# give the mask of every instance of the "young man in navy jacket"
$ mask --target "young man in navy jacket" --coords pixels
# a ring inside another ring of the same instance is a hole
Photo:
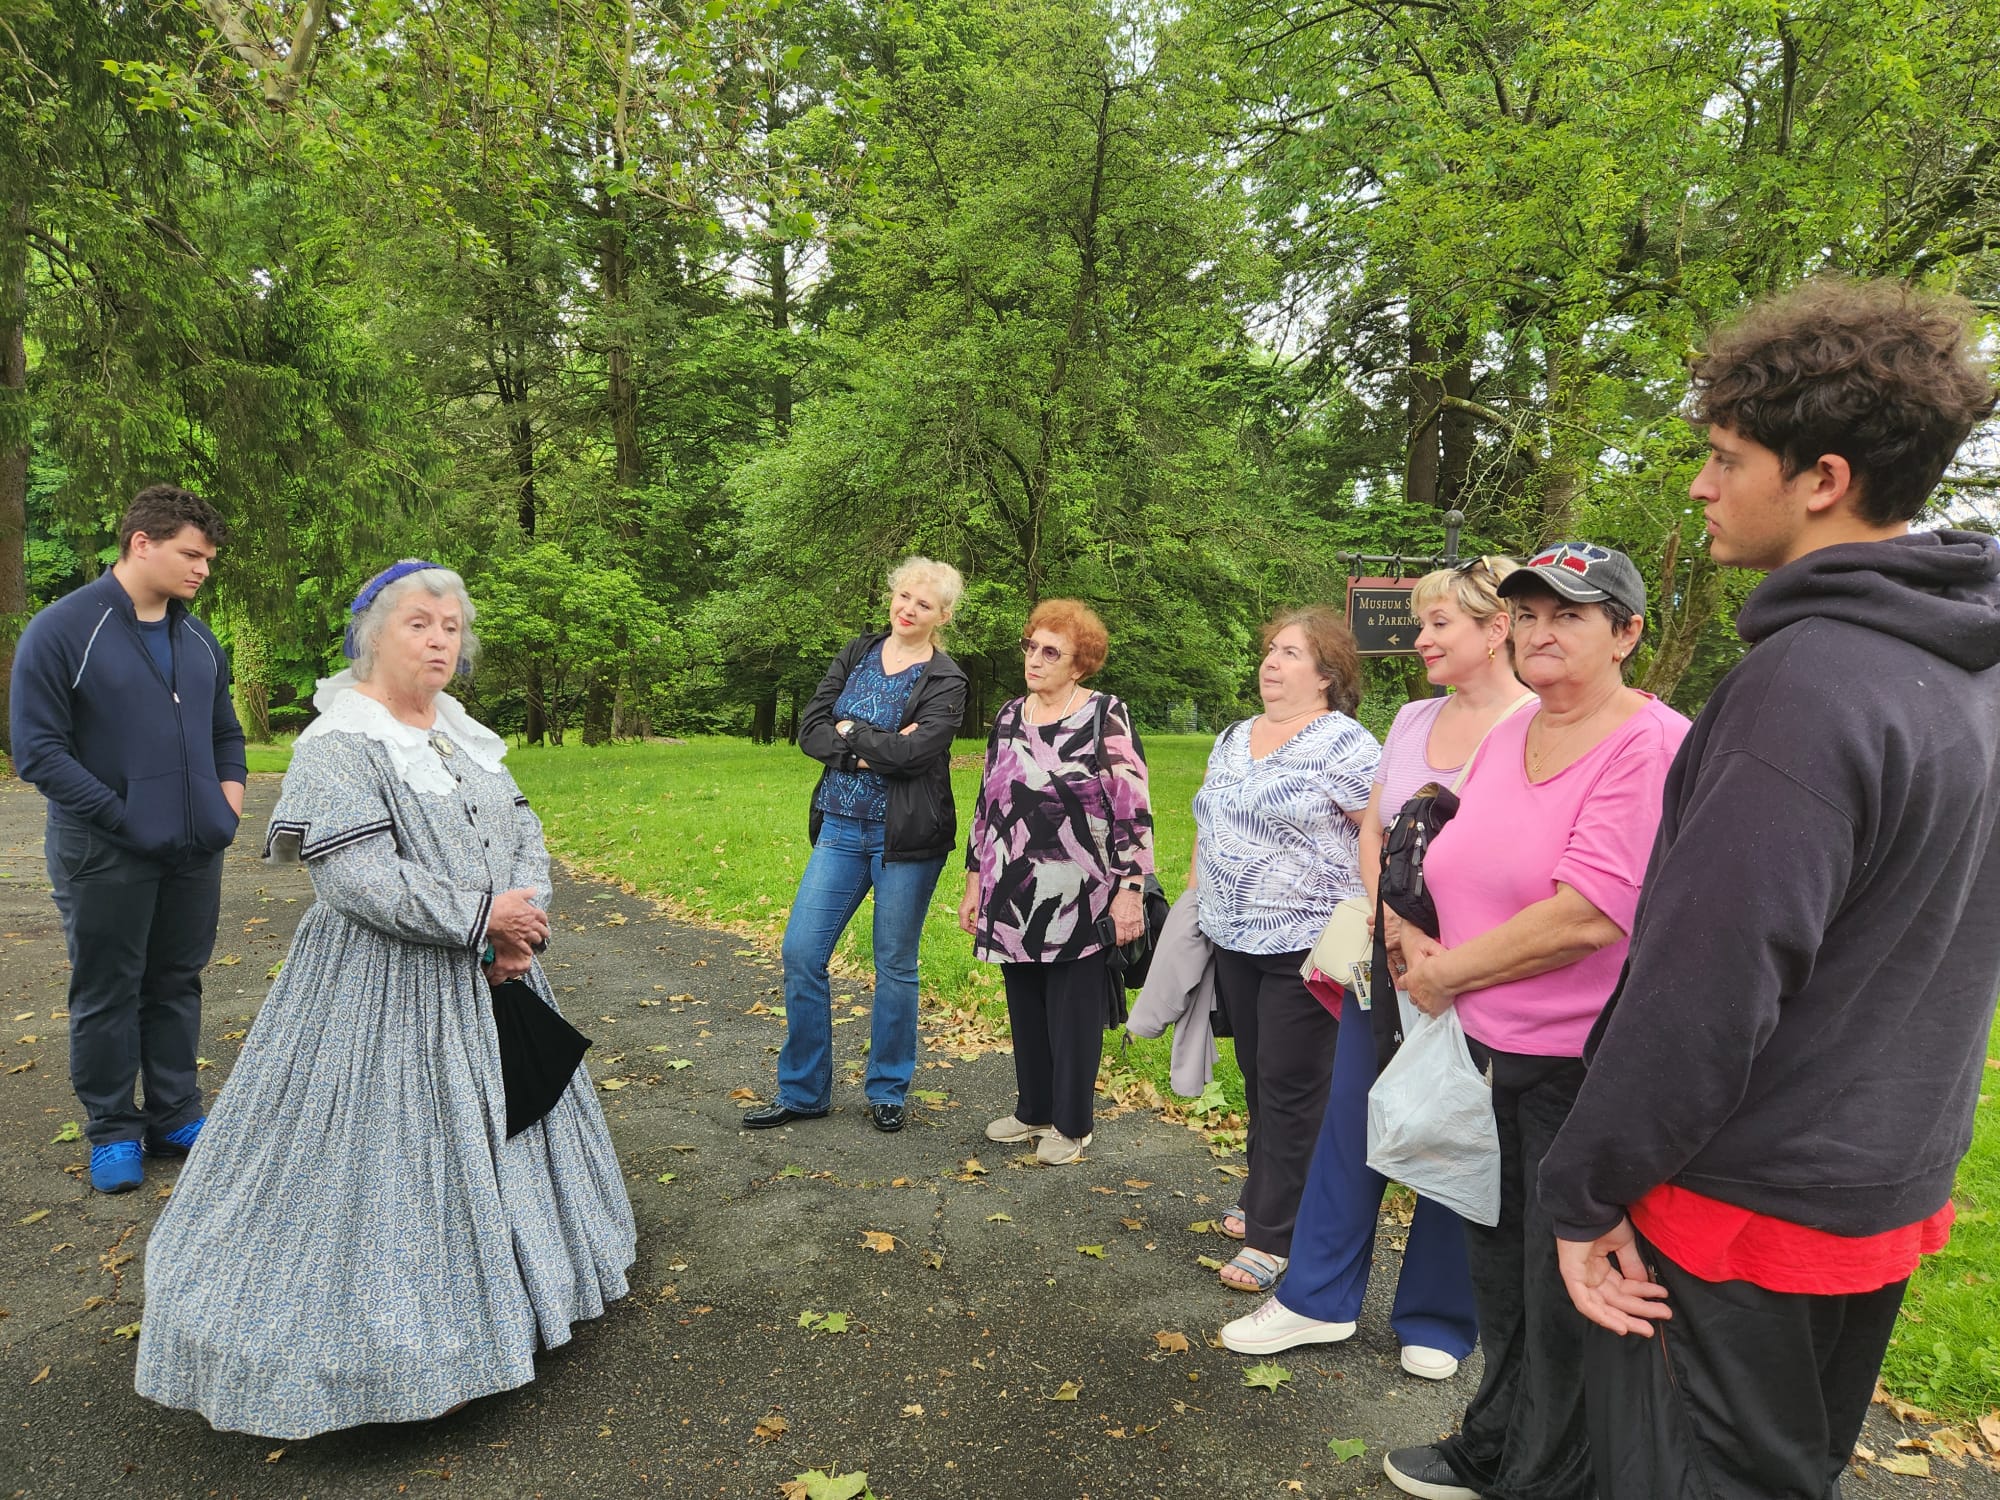
[[[1994,406],[1993,381],[1971,353],[1971,307],[1890,284],[1824,281],[1762,306],[1714,336],[1693,374],[1711,453],[1695,484],[1716,562],[1768,573],[1738,615],[1749,652],[1713,692],[1672,767],[1624,974],[1587,1047],[1588,1077],[1538,1179],[1572,1300],[1600,1328],[1586,1345],[1590,1438],[1601,1500],[1834,1496],[1857,1438],[1909,1274],[1949,1236],[1954,1171],[1969,1145],[2000,974],[2000,552],[1984,534],[1911,528],[1960,444]]]
[[[231,704],[227,663],[216,639],[188,610],[227,531],[217,511],[185,489],[157,484],[138,493],[120,524],[120,559],[108,573],[37,613],[18,642],[12,674],[11,727],[17,772],[48,799],[47,866],[64,925],[72,971],[68,997],[72,1083],[87,1119],[92,1185],[102,1192],[128,1191],[142,1182],[141,1154],[186,1155],[205,1119],[196,1074],[202,971],[212,955],[218,920],[223,853],[237,832],[246,780],[244,736]],[[135,1105],[134,1085],[144,1073],[144,1107]]]

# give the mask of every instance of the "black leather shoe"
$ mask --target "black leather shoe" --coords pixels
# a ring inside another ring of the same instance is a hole
[[[896,1133],[904,1128],[906,1115],[905,1106],[901,1104],[874,1102],[869,1105],[870,1118],[875,1128],[885,1133]]]
[[[811,1112],[796,1111],[776,1103],[746,1111],[740,1118],[741,1125],[747,1129],[767,1129],[782,1126],[793,1122],[823,1118],[827,1111]]]

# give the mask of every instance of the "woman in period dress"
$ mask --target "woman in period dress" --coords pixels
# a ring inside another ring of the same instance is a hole
[[[534,1379],[534,1356],[626,1292],[635,1228],[607,1127],[582,1067],[549,1113],[510,1139],[489,984],[519,977],[554,1006],[534,954],[548,941],[549,859],[537,820],[502,763],[505,744],[441,691],[471,650],[472,606],[457,575],[429,563],[403,562],[377,576],[356,601],[346,647],[354,668],[320,684],[317,719],[299,739],[267,837],[267,859],[305,863],[317,894],[145,1252],[146,1303],[135,1383],[144,1397],[201,1412],[215,1427],[292,1440],[361,1423],[426,1419]]]

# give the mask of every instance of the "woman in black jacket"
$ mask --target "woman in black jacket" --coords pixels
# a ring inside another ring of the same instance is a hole
[[[776,1101],[743,1115],[743,1125],[757,1130],[826,1115],[833,1103],[829,960],[842,933],[871,887],[875,896],[873,943],[876,977],[866,1092],[872,1124],[886,1133],[902,1129],[917,1040],[919,940],[936,883],[957,835],[948,759],[968,692],[966,673],[936,644],[936,632],[949,621],[964,584],[954,567],[912,556],[889,575],[890,630],[858,637],[839,653],[800,719],[799,746],[826,766],[813,796],[809,827],[814,848],[791,908],[783,943],[787,1037],[779,1058]]]

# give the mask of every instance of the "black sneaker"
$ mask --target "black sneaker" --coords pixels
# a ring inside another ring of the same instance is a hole
[[[1382,1467],[1386,1476],[1400,1491],[1426,1500],[1480,1500],[1479,1492],[1462,1484],[1438,1447],[1434,1445],[1397,1449],[1385,1457]]]

